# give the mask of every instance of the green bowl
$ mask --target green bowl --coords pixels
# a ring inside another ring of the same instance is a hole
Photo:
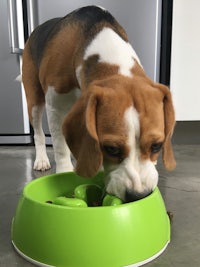
[[[96,177],[89,179],[82,178],[73,173],[63,173],[43,177],[32,181],[24,187],[12,224],[12,241],[15,248],[25,259],[40,266],[75,267],[111,267],[134,266],[140,266],[154,259],[164,251],[170,239],[170,224],[163,200],[158,188],[156,188],[152,194],[145,198],[135,202],[113,206],[86,207],[85,205],[77,207],[46,203],[61,196],[72,197],[76,187],[82,184],[94,184],[103,188],[103,173],[99,173]]]

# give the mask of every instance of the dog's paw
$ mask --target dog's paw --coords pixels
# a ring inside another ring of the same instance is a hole
[[[39,171],[45,171],[50,169],[51,167],[49,160],[46,156],[45,158],[40,158],[35,160],[33,169]]]

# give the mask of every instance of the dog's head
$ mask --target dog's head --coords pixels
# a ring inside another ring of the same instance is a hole
[[[160,84],[140,80],[130,81],[122,78],[111,82],[115,89],[102,86],[96,85],[82,95],[65,119],[63,125],[63,132],[70,149],[77,160],[76,171],[79,175],[86,177],[94,176],[103,164],[106,176],[105,184],[107,192],[115,195],[126,201],[131,201],[142,198],[152,192],[158,181],[158,175],[155,166],[158,156],[161,150],[164,164],[167,169],[172,170],[176,165],[171,144],[171,138],[175,124],[174,111],[170,92],[168,88]]]

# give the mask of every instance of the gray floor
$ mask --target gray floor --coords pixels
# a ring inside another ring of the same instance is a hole
[[[175,171],[171,172],[165,171],[161,163],[158,164],[160,176],[159,186],[166,204],[167,209],[174,213],[174,217],[171,228],[171,242],[165,252],[156,260],[145,266],[158,267],[184,267],[189,266],[196,267],[200,266],[200,176],[200,145],[178,145],[174,147],[177,160],[177,167]],[[34,147],[19,146],[15,147],[11,146],[0,146],[0,267],[12,267],[17,266],[22,267],[24,266],[29,267],[33,266],[16,254],[12,247],[10,236],[11,221],[14,214],[20,193],[26,183],[35,178],[41,177],[41,173],[32,171],[32,167],[34,158]],[[53,159],[52,148],[49,146],[48,151],[51,161]],[[53,169],[45,174],[50,173],[56,169],[53,164]]]

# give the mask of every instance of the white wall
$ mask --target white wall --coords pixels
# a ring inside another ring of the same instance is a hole
[[[176,113],[176,119],[179,121],[196,120],[200,120],[200,0],[174,0],[173,15],[172,42],[171,74],[171,85],[170,85],[173,96]]]

